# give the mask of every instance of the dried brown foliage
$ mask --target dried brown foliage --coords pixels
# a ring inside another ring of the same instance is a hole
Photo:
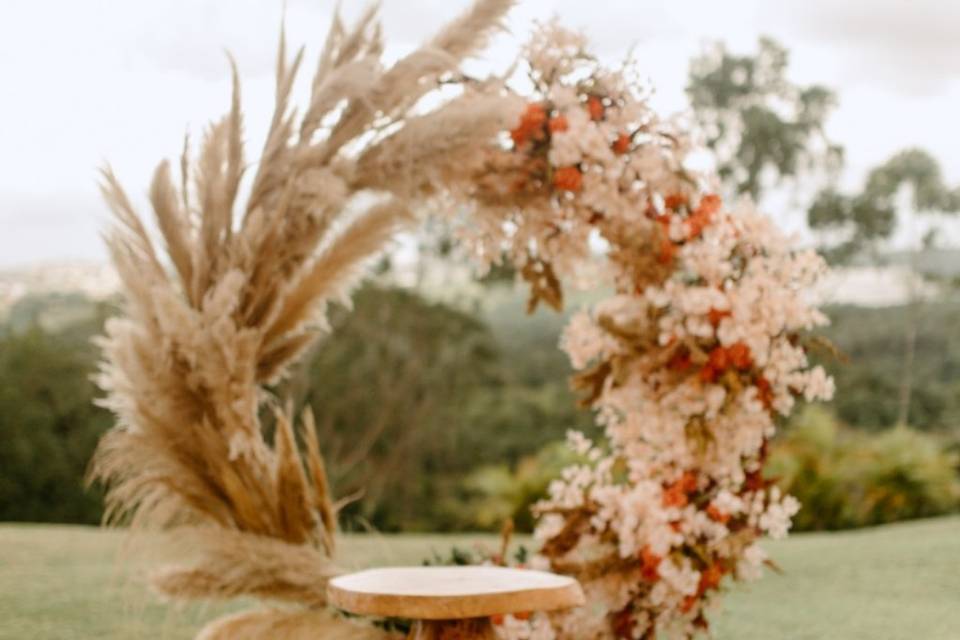
[[[383,44],[373,8],[349,28],[335,16],[313,76],[310,101],[299,120],[290,104],[291,89],[304,52],[288,57],[282,34],[277,61],[275,107],[266,140],[244,203],[238,198],[246,169],[238,74],[233,63],[233,97],[228,115],[208,127],[196,158],[185,143],[178,182],[165,161],[158,166],[148,195],[163,251],[109,168],[103,172],[102,191],[116,218],[105,238],[125,292],[125,314],[109,322],[102,343],[104,358],[97,380],[118,423],[102,440],[92,464],[91,478],[106,484],[107,521],[149,528],[183,527],[202,551],[192,564],[162,570],[155,585],[169,595],[183,597],[229,597],[245,594],[318,606],[324,603],[325,580],[333,571],[335,512],[312,416],[296,421],[266,390],[324,329],[324,307],[347,294],[364,272],[364,265],[414,218],[412,212],[437,189],[437,181],[466,180],[471,173],[470,151],[485,145],[516,116],[516,103],[490,84],[465,85],[461,96],[426,111],[419,99],[450,78],[464,57],[479,51],[511,5],[511,0],[480,0],[419,49],[386,68],[380,60]],[[277,624],[276,637],[298,637],[294,631],[333,623],[327,614],[271,612],[232,619],[205,633],[205,637],[262,637],[269,621]],[[263,406],[275,407],[276,427],[273,443],[266,441],[259,416]],[[383,634],[350,625],[357,632],[325,631],[323,637],[370,637]]]
[[[319,638],[323,640],[400,640],[400,635],[387,633],[379,629],[336,617],[328,611],[305,610],[293,611],[278,609],[264,609],[244,612],[223,617],[207,625],[197,636],[197,640],[261,640],[265,638],[281,638],[285,640],[315,640]],[[318,634],[318,630],[322,630],[322,635]]]

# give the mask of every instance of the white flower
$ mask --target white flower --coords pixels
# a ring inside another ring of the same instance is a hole
[[[835,391],[835,387],[833,379],[827,375],[822,366],[816,366],[808,372],[804,393],[805,399],[809,402],[817,399],[822,400],[830,400],[833,396]]]
[[[477,208],[465,232],[477,254],[489,261],[505,254],[520,268],[533,256],[548,263],[564,285],[588,281],[613,292],[589,310],[573,314],[560,343],[578,371],[596,365],[594,409],[606,441],[598,446],[578,431],[567,434],[570,447],[588,462],[569,466],[550,486],[535,533],[536,540],[550,540],[567,529],[577,533],[573,548],[564,551],[564,560],[587,563],[611,557],[657,559],[658,581],[646,584],[640,570],[604,573],[583,583],[591,606],[553,618],[540,637],[536,622],[510,619],[498,632],[506,638],[546,640],[554,630],[564,640],[611,637],[610,614],[630,608],[633,636],[690,638],[696,632],[693,621],[713,592],[699,594],[700,576],[686,551],[695,545],[713,561],[736,567],[736,578],[758,578],[766,555],[756,542],[761,532],[774,538],[786,535],[800,504],[774,487],[765,491],[746,481],[762,469],[762,449],[776,431],[775,413],[790,414],[799,398],[811,400],[831,398],[835,387],[823,367],[812,366],[796,334],[827,322],[805,293],[827,269],[814,252],[795,250],[791,241],[749,203],[696,219],[664,208],[666,196],[681,195],[696,207],[707,194],[696,187],[717,184],[714,176],[698,174],[686,160],[693,147],[682,123],[659,119],[627,75],[600,70],[579,54],[583,39],[551,25],[537,33],[527,51],[539,103],[549,104],[567,119],[566,130],[552,132],[548,147],[513,151],[538,155],[511,159],[530,162],[532,175],[539,178],[558,168],[576,166],[582,174],[578,190],[545,190],[542,196]],[[637,131],[627,153],[617,154],[611,145],[621,133]],[[738,350],[738,363],[724,365],[721,350],[715,369],[711,354],[719,347]],[[603,114],[589,115],[587,90],[593,100],[603,95]],[[540,557],[538,566],[549,567],[552,558]],[[697,596],[693,610],[684,601]]]
[[[592,446],[592,442],[580,431],[570,429],[566,434],[568,446],[577,454],[583,456],[587,455],[591,450]]]
[[[550,513],[542,516],[538,521],[534,534],[534,538],[539,541],[545,541],[551,539],[560,533],[563,529],[565,522],[563,516],[555,513]]]
[[[761,576],[763,564],[767,560],[768,556],[766,552],[757,544],[752,544],[743,551],[740,562],[738,562],[736,571],[737,577],[743,580],[756,580]]]

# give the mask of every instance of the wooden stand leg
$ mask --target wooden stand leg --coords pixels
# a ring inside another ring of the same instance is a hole
[[[496,635],[489,618],[475,618],[463,620],[423,621],[415,622],[408,635],[408,640],[496,640]]]

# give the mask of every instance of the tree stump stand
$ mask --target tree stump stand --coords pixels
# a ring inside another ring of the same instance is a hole
[[[584,605],[583,592],[578,582],[572,578],[545,572],[489,566],[458,566],[453,567],[404,567],[373,569],[337,577],[330,581],[328,588],[329,601],[333,606],[354,614],[379,617],[395,617],[411,619],[414,623],[408,636],[408,640],[490,640],[496,637],[490,616],[556,610]]]

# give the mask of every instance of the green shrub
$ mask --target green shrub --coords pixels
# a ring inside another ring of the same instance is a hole
[[[777,478],[782,488],[796,496],[804,506],[793,521],[797,530],[831,530],[871,525],[948,513],[960,507],[960,486],[957,475],[957,456],[934,437],[901,426],[875,435],[844,427],[822,407],[807,407],[774,445],[768,465],[768,473]]]
[[[784,489],[801,500],[802,508],[793,521],[796,530],[829,530],[846,529],[951,513],[960,508],[959,445],[943,442],[935,436],[902,427],[877,433],[845,427],[823,406],[807,406],[774,444],[766,470]],[[529,531],[533,524],[530,507],[544,496],[550,481],[559,476],[561,470],[577,458],[562,442],[552,442],[533,455],[522,457],[516,465],[498,464],[481,466],[465,477],[447,499],[445,511],[450,528],[497,531],[507,518],[514,519],[518,530]]]
[[[483,490],[463,486],[463,481],[475,468],[505,465],[504,474],[531,464],[523,459],[562,437],[567,428],[592,425],[591,413],[577,408],[565,378],[569,369],[556,345],[557,336],[538,332],[495,336],[481,315],[421,296],[416,291],[367,285],[354,293],[352,310],[338,308],[331,314],[332,334],[315,348],[296,373],[276,391],[281,398],[290,393],[299,404],[312,406],[318,418],[322,444],[336,495],[359,497],[342,511],[343,526],[391,531],[444,531],[498,527],[503,520],[497,516],[474,518],[459,508],[464,493],[475,494]],[[494,470],[478,472],[486,486],[497,483]]]
[[[534,503],[545,497],[549,483],[560,475],[563,469],[577,460],[576,454],[563,442],[553,442],[542,448],[535,454],[523,457],[512,469],[505,464],[483,466],[473,471],[460,484],[460,495],[449,505],[456,514],[460,528],[496,531],[500,529],[505,521],[512,520],[518,531],[530,532],[534,524],[531,509]]]
[[[871,439],[867,454],[862,461],[863,465],[858,474],[862,496],[850,505],[855,521],[867,524],[878,524],[899,520],[938,515],[954,510],[957,506],[960,495],[956,473],[956,457],[945,452],[941,444],[934,438],[900,426]]]

